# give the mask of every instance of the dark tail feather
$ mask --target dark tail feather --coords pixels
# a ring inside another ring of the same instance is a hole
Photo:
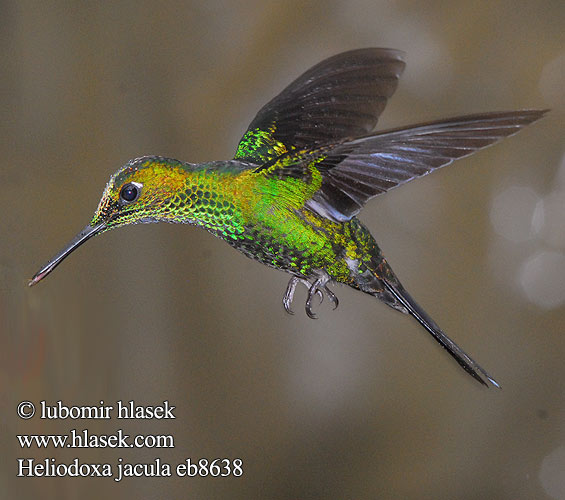
[[[381,280],[385,287],[403,307],[433,336],[436,341],[440,343],[459,364],[463,369],[479,382],[488,387],[488,382],[499,389],[500,385],[491,376],[444,333],[425,311],[421,308],[400,283],[396,284],[391,283],[386,280]]]

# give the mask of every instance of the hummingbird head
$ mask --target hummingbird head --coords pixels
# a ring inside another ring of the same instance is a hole
[[[176,208],[180,200],[179,196],[186,184],[187,176],[186,164],[167,158],[152,156],[146,156],[131,160],[110,177],[92,221],[71,240],[68,244],[34,275],[28,286],[36,284],[46,276],[67,256],[90,238],[105,231],[128,224],[157,222],[162,221],[175,222]]]
[[[103,226],[100,232],[127,224],[146,223],[164,221],[172,222],[175,218],[175,208],[178,203],[178,194],[185,188],[187,177],[186,165],[178,161],[155,156],[133,159],[112,175],[103,193],[97,209],[89,226]]]

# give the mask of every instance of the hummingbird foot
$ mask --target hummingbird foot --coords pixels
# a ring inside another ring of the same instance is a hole
[[[332,304],[334,310],[338,307],[339,301],[335,293],[328,288],[327,284],[330,280],[329,275],[324,275],[311,282],[304,278],[294,276],[290,279],[283,297],[283,305],[287,313],[294,314],[291,306],[296,288],[299,283],[305,286],[308,290],[308,295],[305,306],[306,314],[313,319],[317,319],[316,314],[312,311],[313,297],[318,296],[321,304],[323,301],[325,293]]]
[[[339,301],[337,296],[333,291],[328,288],[326,283],[323,287],[323,289],[331,303],[333,304],[333,308],[335,311],[339,305]]]
[[[325,272],[321,277],[317,278],[311,285],[308,292],[308,297],[305,305],[305,309],[308,316],[312,319],[317,319],[316,315],[312,310],[312,301],[315,295],[319,294],[322,298],[324,291],[332,303],[335,311],[339,303],[336,295],[327,287],[327,283],[330,281],[330,277]],[[320,303],[323,301],[321,299]]]
[[[290,280],[287,286],[285,293],[283,297],[283,305],[287,313],[293,315],[294,313],[291,307],[294,297],[295,290],[298,283],[303,284],[309,291],[312,286],[308,280],[301,278],[297,276],[293,276]],[[316,292],[320,299],[320,303],[324,302],[323,301],[323,295],[322,290],[318,289]]]

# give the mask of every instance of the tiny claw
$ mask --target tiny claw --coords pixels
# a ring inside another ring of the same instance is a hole
[[[288,314],[295,315],[291,308],[292,303],[296,286],[299,281],[298,277],[293,276],[288,283],[287,288],[283,297],[283,306],[285,310]]]
[[[309,300],[307,300],[305,307],[306,313],[310,319],[318,319],[317,315],[312,311],[311,305],[311,301]]]
[[[283,306],[285,310],[288,314],[293,315],[295,314],[293,310],[291,308],[291,303],[286,301],[283,298]]]
[[[312,303],[315,296],[319,297],[320,303],[322,305],[324,298],[324,291],[333,305],[334,310],[338,307],[339,303],[337,296],[326,285],[329,280],[329,276],[325,275],[310,283],[307,279],[297,276],[292,276],[289,281],[282,301],[285,311],[289,314],[294,314],[291,307],[294,297],[295,290],[298,283],[302,284],[308,288],[308,294],[305,306],[306,314],[312,319],[317,319],[317,315],[312,310]]]
[[[328,298],[333,305],[333,310],[337,309],[338,305],[339,307],[339,302],[338,298],[335,293],[328,288],[327,285],[324,285],[324,290],[328,297]]]
[[[310,287],[308,292],[308,296],[305,307],[307,315],[312,319],[317,319],[317,316],[313,313],[311,308],[313,299],[316,295],[320,296],[320,304],[323,300],[323,291],[319,288],[320,282],[319,278],[318,280],[314,281]]]

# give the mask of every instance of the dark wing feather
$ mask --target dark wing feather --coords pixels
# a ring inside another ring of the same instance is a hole
[[[324,60],[307,71],[288,86],[258,112],[239,144],[235,159],[261,164],[273,159],[288,151],[299,149],[313,149],[318,145],[331,143],[366,134],[373,130],[388,98],[393,94],[405,65],[402,58],[403,52],[391,49],[368,48],[345,52]]]
[[[426,174],[455,160],[469,155],[519,131],[523,127],[541,118],[548,110],[525,110],[521,111],[491,113],[465,116],[387,131],[359,138],[319,150],[318,157],[326,156],[316,164],[322,174],[322,185],[306,206],[323,216],[336,221],[347,221],[358,213],[367,200],[399,185]],[[288,175],[296,175],[293,171],[305,169],[316,155],[314,151],[304,155],[305,159],[290,165],[292,161],[285,160]]]

